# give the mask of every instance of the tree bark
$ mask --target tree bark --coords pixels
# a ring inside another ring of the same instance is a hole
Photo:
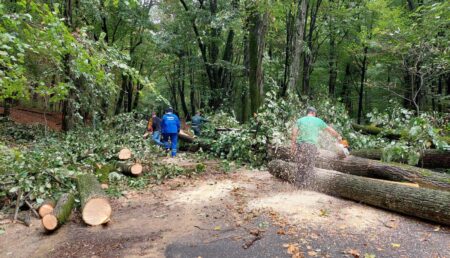
[[[10,116],[11,106],[12,100],[11,98],[8,98],[4,99],[4,110],[3,115],[4,117],[8,117]]]
[[[265,35],[267,31],[268,23],[268,13],[260,14],[253,5],[249,19],[249,80],[250,98],[251,114],[257,113],[257,112],[263,101],[264,89],[264,84],[263,63],[263,59],[265,43]]]
[[[419,188],[395,184],[391,182],[348,175],[333,171],[320,169],[315,169],[313,175],[306,180],[311,181],[304,185],[310,185],[312,190],[318,191],[385,209],[431,221],[446,225],[450,225],[450,192]],[[287,162],[279,160],[274,160],[269,163],[268,167],[271,174],[286,181],[293,182],[297,171],[297,167],[295,163]]]
[[[126,175],[132,176],[136,176],[136,177],[142,174],[143,170],[143,168],[141,164],[132,162],[117,162],[117,166],[122,173]]]
[[[286,38],[285,51],[284,72],[284,77],[281,86],[280,95],[281,97],[285,97],[287,92],[288,87],[288,83],[291,66],[292,60],[292,52],[294,35],[294,17],[292,14],[291,8],[287,14],[286,21]]]
[[[301,54],[303,50],[303,42],[306,19],[307,0],[298,0],[297,11],[295,22],[295,26],[296,30],[293,36],[293,43],[294,41],[293,49],[293,53],[292,62],[290,68],[288,90],[295,90],[298,84],[299,76],[300,64],[300,60]]]
[[[368,47],[366,46],[364,46],[363,53],[363,59],[361,65],[361,70],[359,95],[358,102],[358,114],[357,119],[359,125],[362,122],[363,106],[364,86],[366,78],[367,64],[367,59]]]
[[[319,10],[322,0],[317,0],[313,2],[311,1],[307,4],[314,3],[314,6],[307,6],[307,10],[310,10],[308,29],[308,34],[305,35],[305,40],[308,47],[309,51],[303,55],[303,66],[302,87],[302,94],[305,96],[311,97],[310,78],[313,71],[313,67],[312,66],[315,61],[315,56],[317,52],[319,47],[317,42],[317,38],[314,37],[314,33],[316,32],[316,23]]]
[[[118,115],[120,112],[123,105],[124,96],[127,88],[128,80],[128,76],[124,75],[122,75],[122,79],[121,88],[119,92],[119,94],[116,105],[115,111],[115,115]]]
[[[450,151],[430,150],[425,150],[420,157],[419,162],[417,166],[421,167],[430,168],[450,168]],[[352,155],[354,156],[371,159],[376,160],[381,160],[382,156],[382,149],[363,149],[361,150],[352,151]]]
[[[184,61],[180,56],[180,61],[178,69],[178,91],[181,103],[181,106],[185,117],[188,121],[190,118],[190,114],[187,105],[185,95],[185,66]]]
[[[316,160],[316,167],[326,169],[330,169],[349,174],[365,177],[369,177],[397,181],[406,181],[416,183],[423,187],[450,191],[450,175],[434,172],[430,170],[397,163],[388,163],[352,156],[351,155],[345,158],[342,158],[335,154],[329,151],[321,150]],[[292,154],[289,148],[281,146],[276,149],[269,148],[269,156],[273,159],[281,159],[287,161],[293,161],[295,155]]]
[[[66,193],[61,196],[56,205],[52,213],[45,215],[42,219],[42,224],[47,231],[54,231],[68,220],[72,211],[75,201],[74,197],[72,194],[68,194]]]
[[[93,226],[104,224],[110,221],[112,210],[107,196],[103,190],[100,184],[95,176],[91,174],[84,174],[79,176],[77,182],[78,190],[80,197],[82,217],[83,221],[87,224]]]

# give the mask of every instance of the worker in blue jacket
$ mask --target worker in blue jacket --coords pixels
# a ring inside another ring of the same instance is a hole
[[[163,141],[164,145],[167,150],[171,149],[171,157],[175,157],[177,153],[178,134],[180,130],[180,121],[177,115],[174,114],[172,108],[168,108],[165,115],[163,116],[161,124],[162,133],[163,137]],[[169,139],[171,144],[169,146]]]

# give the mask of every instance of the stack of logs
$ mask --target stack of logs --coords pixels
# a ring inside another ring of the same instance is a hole
[[[119,152],[118,157],[120,161],[116,163],[116,168],[121,172],[126,175],[134,176],[138,176],[142,174],[143,170],[143,166],[139,163],[137,162],[131,161],[132,156],[132,152],[128,148],[124,148]]]
[[[77,179],[77,184],[81,205],[82,220],[88,225],[95,226],[107,223],[110,219],[112,211],[107,195],[101,187],[100,184],[95,176],[91,174],[82,174]],[[44,202],[39,208],[38,212],[42,219],[42,224],[45,229],[50,232],[55,230],[65,223],[70,217],[75,201],[73,193],[64,193],[59,198],[57,202],[49,201]]]
[[[83,220],[87,225],[94,226],[105,224],[110,221],[112,209],[107,196],[103,189],[104,188],[99,182],[96,176],[92,174],[82,174],[77,179],[77,187],[81,204],[81,215]],[[75,196],[71,193],[65,193],[61,195],[56,203],[51,200],[45,201],[38,210],[39,215],[42,219],[41,222],[46,231],[51,232],[55,230],[65,223],[69,219],[75,203]],[[132,157],[132,152],[126,148],[120,151],[118,155],[119,162],[116,163],[116,167],[123,173],[128,175],[137,176],[143,172],[143,168],[141,164],[129,161]]]
[[[443,173],[439,173],[426,169],[395,163],[389,163],[352,156],[343,158],[326,151],[321,151],[317,159],[315,172],[305,180],[309,182],[302,182],[302,185],[307,185],[309,189],[360,202],[382,208],[446,225],[450,225],[450,175]],[[269,148],[269,156],[272,160],[267,167],[272,175],[292,183],[296,183],[297,167],[293,160],[294,156],[287,147]],[[419,187],[413,187],[409,184],[405,184],[400,182],[416,183]]]

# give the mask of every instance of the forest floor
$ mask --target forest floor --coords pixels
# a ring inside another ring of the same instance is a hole
[[[3,225],[4,230],[0,236],[0,257],[277,257],[450,257],[450,229],[353,202],[310,191],[301,191],[273,177],[266,171],[239,169],[231,173],[218,172],[214,165],[209,165],[205,173],[193,178],[179,177],[140,191],[131,190],[122,193],[122,197],[112,200],[113,210],[112,221],[103,227],[87,227],[81,222],[79,214],[73,214],[69,222],[53,234],[45,234],[38,220],[34,218],[29,228],[19,224]]]

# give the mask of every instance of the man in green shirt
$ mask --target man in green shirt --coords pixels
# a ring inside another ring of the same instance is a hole
[[[343,138],[333,128],[329,126],[321,119],[316,117],[317,113],[316,109],[310,106],[307,110],[307,115],[297,120],[296,125],[293,130],[291,141],[291,152],[295,154],[298,168],[298,174],[296,180],[301,186],[305,186],[306,179],[308,178],[313,170],[315,164],[315,160],[318,153],[317,147],[321,133],[325,130],[340,141]]]

